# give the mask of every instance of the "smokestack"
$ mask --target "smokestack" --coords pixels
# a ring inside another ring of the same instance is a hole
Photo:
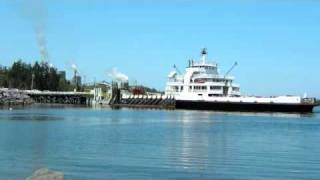
[[[75,85],[77,85],[78,84],[77,79],[77,75],[78,71],[77,70],[77,66],[74,64],[72,64],[71,67],[74,73],[73,80]]]

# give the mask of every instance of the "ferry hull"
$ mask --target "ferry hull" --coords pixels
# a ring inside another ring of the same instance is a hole
[[[254,112],[289,112],[308,113],[313,111],[314,106],[317,106],[314,104],[279,104],[257,103],[244,103],[222,102],[215,102],[199,101],[177,100],[176,101],[176,108],[179,109],[183,109],[204,110],[229,111],[233,111]]]

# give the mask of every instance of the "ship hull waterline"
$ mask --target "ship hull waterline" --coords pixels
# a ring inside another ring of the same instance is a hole
[[[182,109],[203,110],[224,111],[228,111],[249,112],[286,112],[307,113],[312,113],[314,107],[318,105],[316,104],[304,104],[300,103],[294,104],[288,104],[282,103],[284,104],[268,103],[259,103],[227,102],[214,102],[202,101],[180,100],[176,100],[176,109]]]

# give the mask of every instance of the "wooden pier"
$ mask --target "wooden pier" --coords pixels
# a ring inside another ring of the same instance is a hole
[[[46,91],[39,91],[27,90],[23,92],[28,95],[31,98],[37,103],[65,104],[80,104],[87,105],[91,104],[93,98],[93,94],[91,94],[88,92],[69,92],[71,91],[66,92]]]

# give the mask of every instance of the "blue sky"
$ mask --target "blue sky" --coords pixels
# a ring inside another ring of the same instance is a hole
[[[60,69],[66,69],[71,76],[70,64],[75,63],[78,67],[81,74],[86,75],[86,81],[101,80],[109,80],[107,73],[113,67],[128,75],[130,80],[163,90],[165,86],[166,78],[174,63],[183,71],[189,58],[198,59],[201,48],[207,47],[209,58],[218,62],[221,72],[226,72],[235,60],[239,64],[232,73],[236,78],[236,82],[240,84],[243,94],[266,95],[273,95],[290,94],[301,95],[306,92],[311,96],[320,96],[320,81],[319,77],[320,61],[320,2],[311,0],[307,1],[272,0],[267,2],[246,0],[208,1],[203,0],[173,1],[122,0],[116,1],[90,0],[44,1],[43,11],[41,19],[44,23],[50,62]],[[21,58],[26,61],[31,62],[41,58],[37,45],[32,18],[26,16],[22,9],[27,5],[20,2],[23,0],[0,0],[0,64],[9,65],[16,59]],[[34,3],[42,0],[29,0]]]

